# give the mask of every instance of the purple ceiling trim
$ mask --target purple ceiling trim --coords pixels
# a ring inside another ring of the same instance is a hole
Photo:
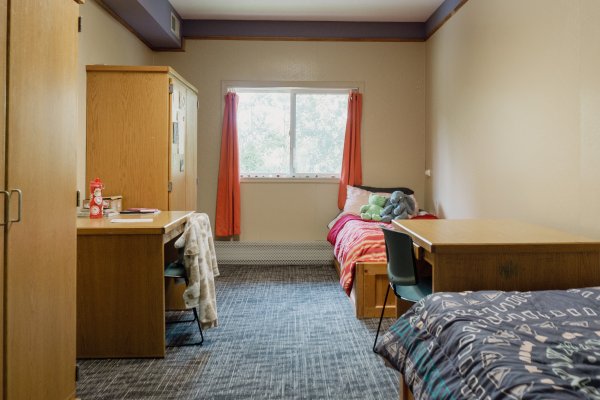
[[[129,28],[153,49],[176,50],[182,49],[182,40],[177,38],[170,30],[171,13],[175,14],[180,22],[182,38],[205,38],[311,40],[387,41],[425,41],[468,0],[445,0],[429,18],[426,22],[418,23],[410,22],[345,22],[323,21],[265,21],[243,20],[182,20],[167,0],[95,0],[110,10]]]
[[[451,17],[460,7],[465,4],[468,0],[445,0],[434,12],[428,19],[425,23],[425,30],[428,39],[439,28],[443,25],[445,21]]]
[[[172,7],[168,1],[160,0],[100,0],[104,5],[112,10],[154,49],[164,48],[177,49],[181,48],[181,40],[176,37],[170,30],[171,16]]]
[[[426,39],[424,23],[365,22],[301,21],[265,21],[243,20],[184,20],[183,33],[185,38],[242,38],[306,39],[361,40],[387,40],[410,41],[422,41]]]

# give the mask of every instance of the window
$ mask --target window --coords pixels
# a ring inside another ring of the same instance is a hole
[[[314,178],[339,177],[343,152],[349,89],[272,88],[235,88],[240,99],[237,112],[240,173],[242,177],[271,178]]]

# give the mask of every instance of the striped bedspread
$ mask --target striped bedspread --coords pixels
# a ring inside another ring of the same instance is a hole
[[[361,262],[386,262],[385,244],[381,226],[388,226],[392,225],[388,223],[361,220],[358,216],[348,214],[341,217],[334,225],[330,231],[327,239],[334,247],[334,254],[340,265],[340,283],[348,296],[352,289],[355,272],[356,263]]]

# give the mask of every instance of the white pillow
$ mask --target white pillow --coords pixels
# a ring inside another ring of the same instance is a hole
[[[347,214],[346,212],[342,211],[327,225],[328,229],[330,229],[331,231],[332,228],[338,220],[342,217]]]
[[[360,208],[364,205],[368,204],[369,196],[372,192],[362,189],[351,186],[347,186],[347,196],[343,211],[344,213],[348,213],[356,215],[360,215]],[[392,193],[378,192],[376,194],[389,198]]]

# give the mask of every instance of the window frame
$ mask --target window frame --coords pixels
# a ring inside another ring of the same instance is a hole
[[[353,92],[361,90],[361,86],[354,82],[308,82],[289,84],[291,83],[265,82],[223,82],[223,93],[229,92],[244,93],[255,93],[259,92],[272,93],[289,93],[290,97],[290,125],[289,138],[290,150],[289,174],[244,174],[240,173],[240,178],[241,182],[295,182],[299,181],[306,182],[338,182],[339,180],[341,171],[336,174],[315,174],[295,171],[294,163],[296,154],[296,95],[301,94],[349,94]]]

